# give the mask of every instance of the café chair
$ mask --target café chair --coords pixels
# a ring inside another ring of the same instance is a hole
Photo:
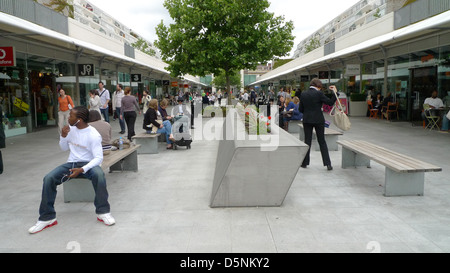
[[[439,127],[438,123],[440,119],[440,117],[433,114],[429,105],[428,104],[424,104],[423,106],[424,110],[424,114],[428,124],[427,123],[426,129],[428,129],[433,130],[434,128],[439,129]]]
[[[392,113],[396,113],[397,117],[397,120],[399,120],[398,108],[399,104],[398,102],[388,102],[388,104],[387,106],[383,106],[383,111],[386,115],[386,119],[389,120],[391,112]],[[382,114],[382,120],[383,118],[384,114],[383,116]]]

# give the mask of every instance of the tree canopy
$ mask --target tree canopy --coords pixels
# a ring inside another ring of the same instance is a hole
[[[229,78],[234,72],[244,69],[255,69],[258,64],[269,61],[276,57],[282,57],[288,54],[292,48],[294,39],[292,32],[294,26],[292,21],[285,22],[284,16],[276,16],[267,10],[270,6],[268,0],[165,0],[164,5],[174,22],[166,27],[162,21],[156,28],[158,39],[154,44],[160,49],[162,58],[168,65],[167,70],[171,72],[172,76],[177,77],[189,74],[199,76],[204,76],[208,74],[219,74],[221,68],[225,73],[227,80],[227,90],[230,90]]]

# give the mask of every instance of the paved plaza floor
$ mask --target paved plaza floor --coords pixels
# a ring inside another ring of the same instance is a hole
[[[364,140],[442,167],[443,172],[425,173],[425,195],[420,197],[383,197],[385,167],[372,161],[372,168],[341,169],[341,150],[329,152],[335,169],[329,172],[323,167],[320,152],[311,151],[311,165],[306,169],[300,169],[284,202],[281,207],[226,208],[210,208],[209,204],[219,141],[207,138],[195,139],[191,149],[166,150],[164,142],[159,145],[159,155],[139,155],[139,172],[106,173],[112,214],[116,220],[116,225],[108,227],[97,221],[93,203],[63,203],[63,187],[60,186],[55,206],[59,225],[30,236],[27,231],[37,220],[43,177],[51,170],[67,160],[68,152],[61,152],[58,143],[59,137],[56,127],[7,139],[7,148],[2,150],[6,170],[0,177],[0,253],[17,252],[21,253],[52,252],[64,253],[75,251],[86,253],[139,252],[152,253],[278,253],[329,252],[333,253],[404,252],[437,253],[450,252],[450,134],[426,130],[406,122],[391,122],[384,120],[371,120],[365,117],[351,118],[352,128],[339,139]],[[119,121],[111,121],[114,138],[119,137]],[[136,122],[137,132],[142,132],[142,114]],[[204,124],[212,120],[203,120]]]

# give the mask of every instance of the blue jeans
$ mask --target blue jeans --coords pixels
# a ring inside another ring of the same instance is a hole
[[[109,117],[109,107],[108,107],[104,109],[100,109],[101,113],[103,114],[105,121],[109,123],[110,122]]]
[[[56,218],[56,213],[54,207],[54,205],[57,193],[57,186],[62,184],[61,180],[65,174],[69,174],[69,169],[76,168],[80,168],[87,164],[87,162],[81,162],[77,163],[66,163],[58,167],[45,176],[43,180],[42,198],[39,210],[40,217],[39,218],[40,221],[48,221]],[[92,183],[95,193],[94,205],[96,208],[96,214],[104,214],[110,212],[110,205],[108,202],[108,195],[106,181],[104,173],[100,166],[96,166],[90,170],[85,174],[81,174],[76,178],[86,178],[92,181]]]
[[[119,116],[119,122],[121,130],[121,132],[125,132],[125,125],[124,118],[122,119],[120,119],[120,115],[121,109],[122,108],[116,107],[116,114],[118,118]]]
[[[173,143],[169,138],[172,133],[172,125],[170,121],[167,120],[163,122],[163,128],[158,129],[156,133],[159,134],[165,134],[166,136],[166,140],[167,144],[173,144]],[[152,131],[147,131],[148,134],[152,133],[150,132]]]
[[[445,114],[442,121],[442,126],[441,130],[449,130],[449,120],[446,116]]]

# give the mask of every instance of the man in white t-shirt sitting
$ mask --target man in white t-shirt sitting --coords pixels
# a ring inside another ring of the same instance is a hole
[[[52,171],[44,177],[41,202],[39,210],[40,217],[36,224],[29,229],[29,233],[34,234],[39,232],[47,228],[57,225],[56,214],[54,207],[57,191],[57,186],[73,178],[86,178],[92,181],[95,193],[95,198],[94,203],[98,220],[109,226],[115,224],[115,220],[110,213],[110,205],[108,202],[108,195],[105,176],[103,171],[100,165],[103,160],[102,137],[94,127],[88,125],[89,117],[89,110],[83,106],[78,106],[71,110],[69,118],[69,124],[62,129],[59,145],[63,151],[71,150],[67,163],[63,164]]]
[[[443,108],[444,106],[443,101],[439,98],[438,97],[438,93],[437,91],[433,91],[431,97],[426,99],[424,103],[429,105],[431,109],[436,109]]]

